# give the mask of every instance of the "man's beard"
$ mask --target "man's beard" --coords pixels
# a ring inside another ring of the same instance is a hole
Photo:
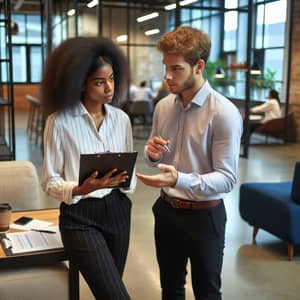
[[[193,72],[193,70],[192,68],[189,76],[184,82],[183,82],[179,88],[178,94],[180,94],[185,91],[192,88],[195,84],[195,80]]]

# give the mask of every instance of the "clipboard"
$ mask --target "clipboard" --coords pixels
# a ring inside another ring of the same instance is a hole
[[[45,251],[57,249],[62,249],[63,247],[61,238],[60,233],[57,226],[54,234],[52,234],[34,231],[28,231],[0,234],[0,239],[2,247],[6,255],[9,256],[20,255],[26,253]]]
[[[79,185],[81,185],[85,179],[89,177],[94,171],[98,171],[98,175],[97,178],[101,178],[109,171],[115,168],[120,172],[127,171],[128,179],[117,186],[110,187],[115,188],[123,187],[125,188],[130,187],[130,184],[138,152],[134,151],[135,152],[104,152],[93,154],[81,154],[80,157],[79,182]]]

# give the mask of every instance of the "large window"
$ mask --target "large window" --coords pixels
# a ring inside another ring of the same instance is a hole
[[[252,47],[251,51],[252,55],[251,65],[255,65],[259,67],[261,75],[252,76],[253,84],[253,89],[260,89],[260,93],[254,93],[261,96],[253,96],[253,100],[260,100],[264,101],[264,96],[270,87],[274,88],[281,92],[284,82],[285,67],[284,60],[285,47],[284,42],[285,41],[287,0],[261,0],[255,2],[253,13],[254,21]],[[247,57],[246,56],[247,52],[246,45],[248,22],[248,14],[243,11],[247,1],[225,0],[225,9],[234,9],[224,13],[224,42],[222,52],[222,57],[227,65],[226,76],[230,83],[233,87],[228,94],[229,97],[243,98],[245,94],[245,74]]]
[[[199,1],[192,3],[193,8],[181,8],[181,25],[186,26],[191,26],[204,31],[209,35],[211,39],[212,45],[210,56],[210,60],[216,60],[220,55],[220,51],[222,47],[223,42],[221,37],[222,35],[222,12],[218,9],[210,9],[213,7],[220,8],[220,1],[216,0],[199,0]],[[175,25],[175,16],[174,13],[171,18],[169,26],[169,30],[173,29]]]
[[[257,4],[256,11],[256,26],[255,31],[256,35],[254,48],[254,53],[260,53],[260,55],[254,57],[262,71],[261,79],[264,80],[268,74],[274,74],[272,79],[274,80],[274,88],[280,91],[282,88],[284,72],[284,56],[285,48],[284,44],[285,38],[286,22],[287,0],[278,0],[273,2],[261,1]]]
[[[13,72],[13,81],[16,83],[37,83],[41,81],[42,59],[42,52],[41,19],[39,14],[12,14],[11,19],[18,25],[18,30],[16,34],[12,36],[12,50]],[[5,30],[0,30],[0,42],[1,40],[0,52],[1,58],[5,59],[7,55],[5,44]],[[2,81],[7,83],[7,74],[4,64],[2,67]]]
[[[63,5],[60,1],[55,4],[54,15],[52,22],[53,38],[53,46],[57,46],[61,41],[76,34],[83,35],[96,35],[99,29],[102,35],[109,37],[118,42],[128,57],[131,68],[131,77],[136,84],[143,79],[155,80],[159,77],[162,78],[162,66],[155,47],[157,40],[164,32],[174,29],[177,15],[175,9],[165,10],[161,7],[155,18],[142,21],[136,19],[154,12],[156,8],[132,5],[128,13],[125,5],[105,5],[101,10],[102,18],[100,23],[98,19],[99,7],[89,8],[84,2],[75,6],[71,0],[68,5]],[[212,44],[210,58],[210,63],[221,63],[225,76],[223,81],[218,81],[221,91],[231,97],[244,98],[245,94],[245,83],[247,64],[248,0],[199,0],[188,5],[181,5],[180,12],[180,21],[181,25],[193,26],[204,31],[209,34]],[[257,59],[262,71],[262,77],[275,72],[274,79],[276,83],[276,87],[279,91],[284,81],[284,54],[286,50],[284,45],[286,26],[286,0],[255,0],[253,8],[253,37],[251,44],[252,60]],[[35,49],[25,50],[25,56],[32,55],[39,57],[40,53]],[[67,16],[67,10],[76,9],[77,23],[74,16]],[[26,60],[29,72],[33,72],[30,58]],[[144,72],[144,66],[151,67],[148,72]],[[23,20],[18,21],[28,24],[28,18]],[[31,76],[29,80],[37,80]],[[24,55],[19,50],[18,55]],[[19,76],[25,74],[20,71]],[[33,68],[39,68],[36,64]],[[26,36],[26,32],[21,35]]]
[[[233,11],[229,11],[224,13],[224,51],[235,51],[237,47],[237,38],[238,18],[238,12],[234,10]],[[230,9],[234,9],[238,7],[238,1],[236,0],[225,0],[225,8]]]

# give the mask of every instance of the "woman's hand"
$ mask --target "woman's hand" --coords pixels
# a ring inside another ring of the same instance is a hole
[[[118,169],[112,169],[112,170],[106,173],[103,177],[97,179],[98,173],[96,170],[89,178],[85,179],[81,186],[74,187],[72,195],[83,195],[88,194],[95,191],[95,190],[117,186],[121,183],[126,181],[128,178],[127,172],[125,171],[118,173],[117,174]]]
[[[168,147],[166,147],[170,142],[171,141],[165,140],[160,137],[154,136],[156,137],[152,137],[148,142],[146,153],[149,158],[154,161],[159,161],[162,157],[164,153],[168,151]]]

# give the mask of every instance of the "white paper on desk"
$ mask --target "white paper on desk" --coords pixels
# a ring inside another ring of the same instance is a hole
[[[47,250],[54,249],[63,248],[63,245],[61,239],[60,233],[57,226],[52,226],[47,229],[57,232],[55,234],[51,233],[47,233],[31,231],[16,232],[12,233],[7,233],[6,236],[11,242],[11,250],[13,254],[16,254],[30,252]]]
[[[22,230],[31,230],[32,228],[41,230],[43,229],[47,229],[48,226],[53,224],[53,222],[43,221],[44,220],[33,219],[25,225],[21,225],[17,224],[14,223],[10,224],[10,228],[12,228]]]

